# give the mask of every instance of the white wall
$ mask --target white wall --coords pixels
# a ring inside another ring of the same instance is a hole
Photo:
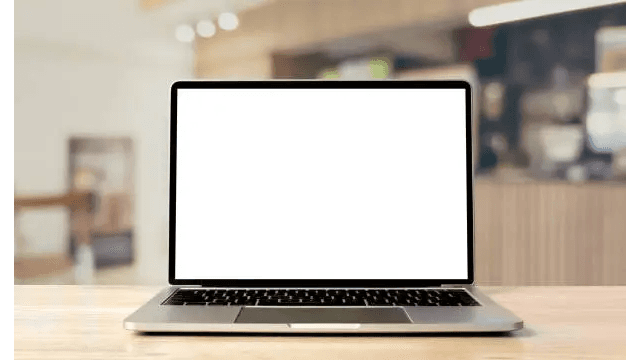
[[[167,279],[168,227],[168,143],[169,87],[174,80],[192,78],[192,49],[173,40],[170,25],[154,23],[147,13],[137,8],[138,1],[72,1],[20,0],[15,5],[15,194],[63,193],[67,190],[68,154],[68,138],[74,135],[130,136],[134,141],[135,172],[135,194],[134,203],[136,278],[122,280],[131,283],[163,283]],[[25,239],[27,253],[64,252],[68,243],[67,215],[63,209],[24,213],[20,220],[20,229]]]

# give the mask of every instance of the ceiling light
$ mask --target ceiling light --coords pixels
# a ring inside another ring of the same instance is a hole
[[[192,27],[188,25],[182,25],[178,26],[175,31],[175,35],[178,41],[188,43],[192,42],[195,38],[195,33]]]
[[[198,35],[204,38],[208,38],[213,36],[216,32],[216,27],[214,23],[210,20],[202,20],[197,23],[196,27],[196,31]]]
[[[538,0],[521,0],[506,3],[488,6],[475,9],[470,12],[468,16],[469,23],[476,27],[480,27],[516,21],[579,10],[627,2],[624,0],[564,0],[560,1]]]
[[[222,13],[218,18],[218,24],[221,29],[230,31],[235,29],[238,27],[239,21],[238,17],[235,14],[227,12],[228,13]]]

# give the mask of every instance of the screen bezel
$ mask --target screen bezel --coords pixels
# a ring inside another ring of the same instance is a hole
[[[265,287],[276,288],[299,287],[303,288],[322,287],[380,287],[384,288],[401,287],[415,287],[438,286],[444,284],[474,284],[474,222],[471,112],[471,85],[465,81],[430,81],[418,80],[412,81],[390,80],[362,81],[278,80],[274,81],[178,81],[171,85],[170,164],[169,235],[169,284],[174,285],[195,285],[217,287]],[[274,89],[272,88],[299,89],[465,89],[466,123],[466,169],[467,179],[466,184],[467,206],[467,252],[468,278],[464,279],[299,279],[175,279],[176,235],[176,201],[177,137],[177,94],[179,89]]]

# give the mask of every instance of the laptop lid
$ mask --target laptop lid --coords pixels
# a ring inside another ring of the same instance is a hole
[[[169,284],[246,287],[406,287],[473,283],[473,196],[471,140],[471,90],[468,83],[461,81],[296,81],[235,82],[180,81],[171,87]]]

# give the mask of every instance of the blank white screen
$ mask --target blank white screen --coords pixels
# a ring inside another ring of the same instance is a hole
[[[176,279],[467,279],[465,89],[179,89],[177,97]]]

